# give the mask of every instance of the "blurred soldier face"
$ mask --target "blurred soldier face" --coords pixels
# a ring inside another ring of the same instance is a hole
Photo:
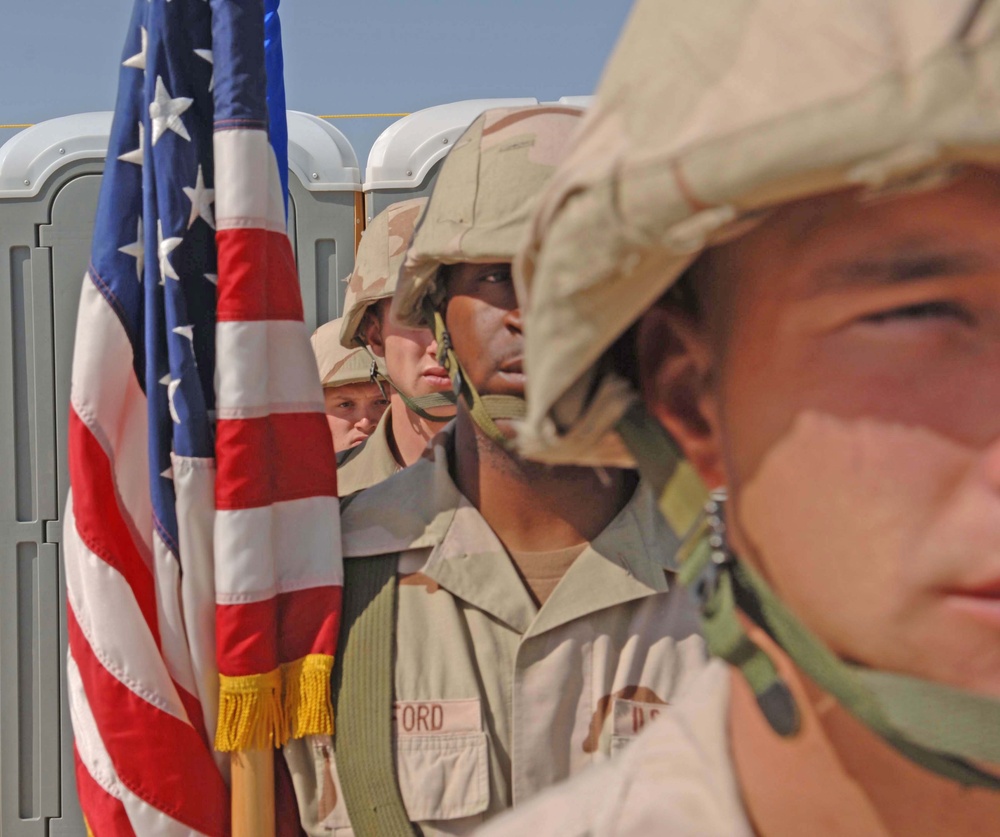
[[[451,390],[452,385],[445,369],[436,360],[437,344],[432,335],[424,328],[413,329],[400,326],[389,317],[390,299],[383,299],[373,306],[364,328],[366,341],[375,355],[384,359],[388,374],[394,385],[410,397],[417,397]],[[449,415],[450,408],[428,410],[433,414]]]
[[[335,451],[339,452],[355,446],[366,439],[374,430],[389,403],[383,396],[376,383],[364,382],[324,388],[325,411],[333,437]]]
[[[480,394],[509,395],[524,398],[523,343],[522,319],[515,293],[509,263],[492,264],[460,264],[447,267],[444,279],[447,289],[446,323],[458,358],[469,378]]]
[[[732,499],[729,515],[733,549],[760,570],[797,616],[843,658],[1000,696],[1000,175],[974,169],[939,190],[862,202],[856,193],[841,193],[788,206],[738,240],[710,251],[693,268],[694,307],[664,302],[645,317],[639,327],[640,373],[649,407],[678,440],[709,485],[728,485]]]

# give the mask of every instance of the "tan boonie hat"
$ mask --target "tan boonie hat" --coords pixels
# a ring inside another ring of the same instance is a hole
[[[371,305],[382,299],[391,298],[395,291],[399,269],[412,237],[416,222],[427,201],[426,196],[392,204],[376,216],[363,233],[356,257],[355,268],[348,278],[344,306],[343,326],[339,338],[342,346],[351,347],[358,345],[359,331],[365,313]]]
[[[742,224],[783,203],[852,186],[878,190],[924,184],[957,163],[1000,164],[1000,2],[973,0],[827,0],[804,3],[800,0],[639,0],[613,53],[576,144],[549,183],[514,273],[525,318],[528,415],[518,440],[524,454],[544,461],[613,466],[635,463],[614,427],[638,400],[638,392],[613,368],[608,349],[671,285],[703,249],[737,234]],[[419,248],[408,254],[408,270],[417,270]]]
[[[372,359],[362,347],[344,348],[339,341],[342,324],[342,318],[327,323],[319,327],[311,337],[311,342],[316,359],[322,386],[328,388],[357,383],[372,381]]]
[[[537,197],[567,151],[571,137],[581,122],[582,109],[559,105],[542,105],[488,110],[479,116],[458,140],[442,166],[427,209],[419,222],[401,270],[392,313],[401,323],[415,327],[428,324],[422,312],[423,300],[435,292],[438,268],[444,264],[511,262],[527,231]]]

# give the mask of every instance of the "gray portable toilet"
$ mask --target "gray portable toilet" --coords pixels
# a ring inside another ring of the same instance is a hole
[[[86,836],[75,791],[72,739],[64,678],[66,645],[65,592],[61,554],[61,516],[68,486],[66,454],[70,374],[79,294],[89,258],[93,221],[112,118],[110,113],[87,113],[46,121],[16,135],[0,148],[0,414],[0,831],[5,837]],[[337,279],[353,268],[355,244],[363,220],[359,166],[349,142],[336,128],[311,115],[289,111],[289,230],[299,269],[307,325],[312,328],[340,315],[344,290]]]

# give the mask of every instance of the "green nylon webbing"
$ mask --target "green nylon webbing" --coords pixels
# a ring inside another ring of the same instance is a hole
[[[739,560],[714,561],[717,551],[708,544],[709,530],[703,514],[698,515],[679,550],[682,583],[693,589],[701,604],[703,629],[711,652],[739,669],[751,687],[768,722],[781,735],[793,735],[798,729],[798,713],[790,692],[770,658],[748,637],[739,620],[737,609],[767,632],[805,674],[836,699],[844,708],[909,759],[931,771],[962,784],[1000,790],[1000,777],[969,762],[974,759],[1000,764],[1000,701],[917,679],[856,667],[840,660],[793,616],[758,575]],[[639,403],[615,426],[637,461],[643,475],[659,493],[663,514],[674,527],[685,520],[691,505],[683,498],[678,499],[677,447]]]
[[[760,576],[740,561],[731,567],[737,590],[737,605],[772,636],[801,670],[867,726],[909,757],[928,769],[962,784],[1000,790],[1000,777],[969,763],[968,759],[980,759],[1000,765],[1000,701],[958,690],[939,684],[893,674],[866,670],[842,661],[805,627],[784,605]]]
[[[355,342],[366,351],[371,360],[370,380],[376,383],[383,397],[389,397],[382,385],[382,379],[388,380],[409,410],[426,421],[437,423],[446,423],[454,418],[454,414],[441,416],[433,415],[427,410],[446,407],[454,407],[457,398],[450,392],[434,393],[423,396],[412,397],[408,395],[400,388],[386,375],[379,373],[377,360],[367,343],[359,336],[355,336]]]
[[[451,393],[432,393],[424,396],[412,397],[405,394],[400,388],[393,384],[394,389],[409,410],[424,420],[436,423],[446,423],[454,419],[454,414],[440,416],[432,414],[427,410],[442,407],[455,407],[456,400]]]
[[[333,690],[336,713],[335,754],[346,805],[355,834],[384,837],[410,837],[420,832],[409,821],[398,784],[392,730],[394,691],[394,659],[398,554],[345,561],[342,637],[346,638],[339,651],[333,677]]]
[[[523,420],[526,415],[526,400],[517,396],[501,395],[482,395],[481,400],[488,415],[493,419]]]
[[[425,298],[423,306],[424,314],[435,336],[438,346],[438,361],[448,372],[452,380],[455,394],[464,398],[472,419],[489,438],[501,447],[507,449],[511,448],[511,441],[506,438],[492,419],[485,403],[475,387],[464,373],[456,355],[441,312],[436,309],[429,298]]]
[[[730,574],[713,565],[713,551],[708,542],[708,525],[703,522],[693,535],[696,545],[681,565],[679,577],[683,585],[694,591],[701,605],[703,632],[711,653],[739,668],[750,686],[761,709],[773,729],[783,736],[793,735],[799,728],[798,711],[790,692],[770,658],[748,637],[737,617],[733,579]]]
[[[641,402],[633,403],[616,425],[616,430],[632,453],[643,477],[656,492],[661,513],[677,536],[683,539],[698,522],[708,496],[706,487],[669,435],[660,424],[649,416]]]

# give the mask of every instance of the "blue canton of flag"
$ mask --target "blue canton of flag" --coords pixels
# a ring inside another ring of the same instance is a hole
[[[137,2],[121,74],[116,114],[104,177],[115,184],[103,191],[97,216],[92,260],[94,271],[106,285],[105,293],[121,317],[135,350],[136,373],[148,398],[151,489],[157,524],[166,543],[176,552],[178,540],[170,451],[185,456],[210,458],[215,454],[212,427],[216,264],[212,148],[213,100],[213,66],[210,7],[204,0]]]

